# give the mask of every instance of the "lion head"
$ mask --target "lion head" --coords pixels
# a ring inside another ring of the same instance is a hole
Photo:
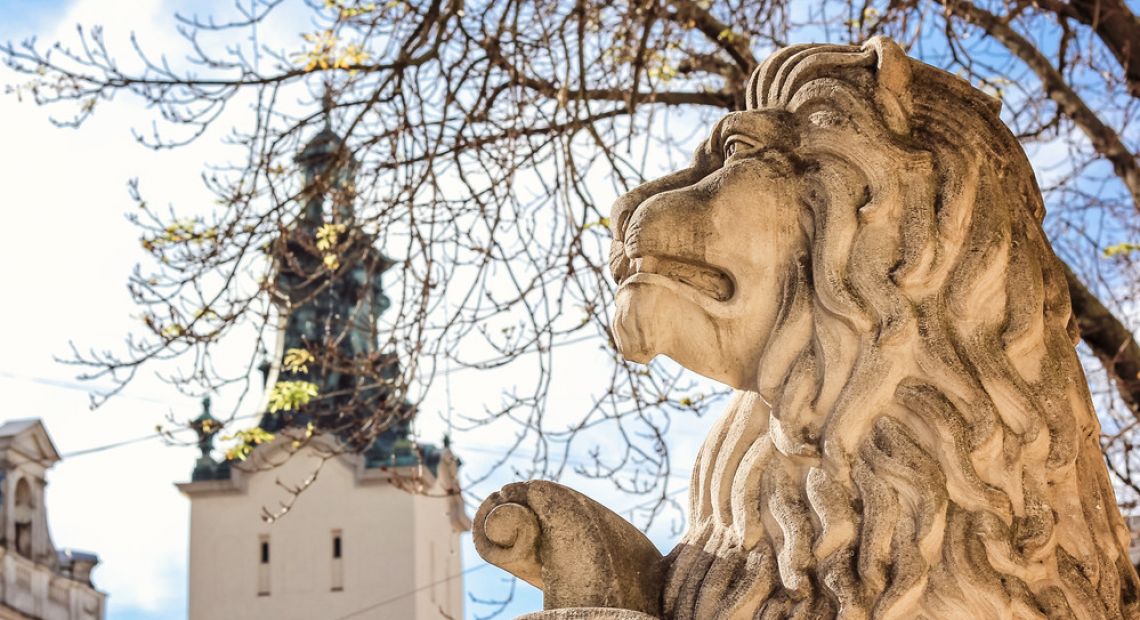
[[[1063,271],[1042,230],[1043,202],[1026,155],[998,116],[999,103],[954,76],[908,58],[894,42],[876,38],[863,46],[803,45],[779,50],[756,71],[748,85],[748,109],[722,117],[687,168],[637,188],[615,203],[611,269],[618,288],[613,332],[623,356],[642,363],[660,354],[739,391],[703,448],[694,472],[690,528],[674,557],[664,601],[671,617],[777,617],[837,613],[844,617],[1135,617],[1139,584],[1125,552],[1128,540],[1098,448],[1098,424],[1074,347],[1076,333]]]

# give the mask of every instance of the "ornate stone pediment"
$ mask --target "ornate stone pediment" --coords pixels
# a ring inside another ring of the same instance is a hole
[[[27,462],[34,462],[44,469],[59,461],[61,457],[39,419],[30,418],[7,421],[0,428],[0,457],[7,463],[14,466]]]

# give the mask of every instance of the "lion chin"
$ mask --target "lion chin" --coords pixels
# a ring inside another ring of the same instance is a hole
[[[668,304],[674,299],[670,294],[657,292],[652,289],[653,285],[645,283],[627,283],[618,290],[616,297],[617,310],[613,323],[613,333],[615,342],[620,353],[629,361],[646,364],[663,351],[663,347],[655,339],[654,321],[655,309]],[[639,291],[633,289],[644,289]]]
[[[613,333],[618,349],[627,360],[646,364],[658,355],[664,355],[684,366],[709,378],[732,385],[748,384],[749,378],[737,376],[740,366],[725,358],[724,351],[706,346],[705,343],[721,341],[725,336],[716,312],[711,308],[717,301],[693,286],[665,275],[641,272],[633,274],[622,283],[617,292]],[[670,329],[663,329],[663,323],[671,323]]]

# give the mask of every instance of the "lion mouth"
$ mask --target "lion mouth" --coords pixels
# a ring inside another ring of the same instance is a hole
[[[692,288],[720,302],[728,301],[734,294],[734,285],[727,273],[710,265],[690,262],[672,258],[658,257],[631,258],[628,277],[632,278],[638,274],[653,274],[663,276]]]

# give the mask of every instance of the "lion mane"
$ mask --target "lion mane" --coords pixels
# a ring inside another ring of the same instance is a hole
[[[803,139],[792,151],[812,188],[805,202],[808,249],[790,266],[780,314],[762,357],[757,391],[739,391],[705,442],[692,475],[690,529],[670,557],[662,604],[668,618],[1140,618],[1137,575],[1127,556],[1128,537],[1098,448],[1099,426],[1074,348],[1077,336],[1062,266],[1042,232],[1043,202],[1025,153],[997,115],[999,104],[958,78],[908,58],[890,40],[876,39],[861,47],[807,44],[779,50],[756,71],[747,88],[749,110],[780,109],[826,127],[830,115],[842,114],[883,147],[877,154]],[[693,167],[720,165],[713,146],[704,146]],[[632,193],[642,200],[669,187],[652,183]],[[854,212],[832,196],[862,194]],[[671,182],[699,180],[693,168]]]

